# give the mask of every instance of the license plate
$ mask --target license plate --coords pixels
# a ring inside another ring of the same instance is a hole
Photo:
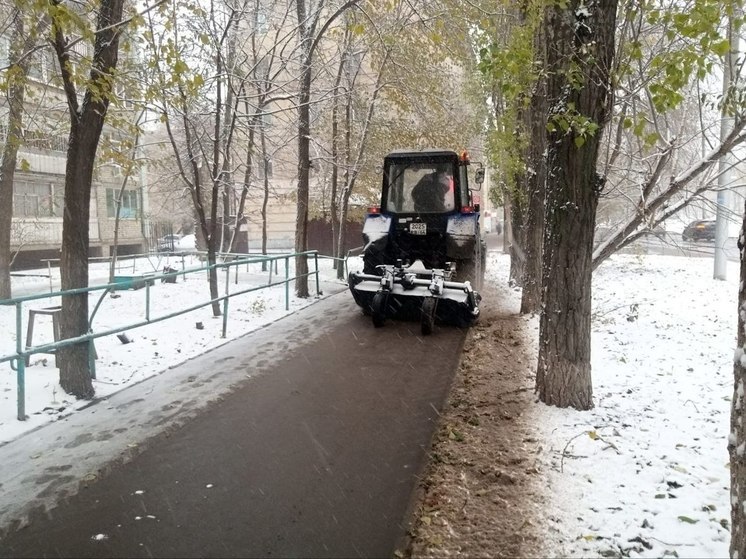
[[[427,229],[426,223],[422,223],[418,222],[419,223],[410,223],[409,230],[410,234],[415,235],[426,235]]]

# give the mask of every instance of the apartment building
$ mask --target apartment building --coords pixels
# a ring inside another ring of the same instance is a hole
[[[29,74],[28,93],[25,100],[24,128],[19,148],[18,161],[13,187],[13,212],[11,230],[11,251],[16,254],[13,269],[43,266],[46,259],[60,259],[62,238],[65,170],[68,139],[66,127],[69,121],[62,89],[56,86],[56,62],[50,50],[40,49],[34,52]],[[90,241],[90,256],[108,256],[113,246],[116,212],[116,202],[119,198],[123,179],[121,168],[112,163],[103,162],[97,168],[94,178],[91,199],[89,227]],[[118,238],[119,254],[137,253],[147,249],[147,230],[143,212],[147,194],[142,187],[138,177],[130,177],[121,196],[120,222]],[[7,112],[7,100],[3,95],[0,99],[0,142],[7,142],[7,129],[4,123]],[[8,35],[0,35],[0,69],[8,66],[9,39]],[[105,129],[104,136],[112,136],[114,131]]]

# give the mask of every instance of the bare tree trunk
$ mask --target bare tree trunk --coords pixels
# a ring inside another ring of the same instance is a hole
[[[114,228],[113,247],[110,255],[109,276],[109,283],[113,283],[115,278],[117,257],[118,257],[118,245],[120,221],[121,203],[129,176],[129,172],[128,171],[123,180],[116,200],[115,201],[115,217]]]
[[[222,185],[221,192],[222,211],[220,233],[220,242],[219,244],[221,252],[230,252],[230,233],[231,229],[230,220],[230,202],[229,181],[225,180],[221,180]]]
[[[325,32],[339,16],[360,0],[348,0],[331,15],[317,33],[315,32],[319,11],[307,21],[306,0],[296,0],[296,9],[301,47],[301,72],[299,93],[298,156],[298,175],[295,250],[299,253],[307,250],[307,233],[309,208],[310,132],[310,104],[312,74],[311,74],[313,54]],[[296,296],[303,298],[308,297],[308,265],[306,256],[296,256]]]
[[[249,127],[249,134],[245,162],[245,169],[242,189],[236,212],[236,222],[232,233],[231,250],[235,249],[235,243],[239,228],[242,226],[245,215],[245,205],[250,185],[254,166],[255,132],[256,114],[251,120]],[[246,114],[249,114],[250,106],[248,101],[244,101],[245,105]]]
[[[339,226],[342,220],[339,214],[339,146],[339,93],[345,66],[347,62],[347,51],[349,47],[350,33],[350,28],[346,25],[344,39],[342,42],[343,47],[342,54],[339,60],[339,66],[337,69],[337,75],[334,80],[334,85],[332,103],[332,176],[331,180],[332,186],[330,206],[332,226],[332,256],[340,257],[341,248],[338,248]],[[337,269],[338,260],[334,260],[334,269]]]
[[[218,316],[222,314],[220,303],[215,299],[219,298],[217,271],[215,267],[217,261],[217,254],[222,248],[222,240],[225,223],[218,224],[218,210],[221,199],[221,194],[225,192],[223,169],[221,165],[221,152],[224,148],[223,138],[224,128],[222,116],[224,108],[223,97],[223,85],[225,65],[221,52],[217,57],[216,73],[219,77],[216,81],[214,134],[211,174],[210,178],[211,185],[209,231],[206,237],[207,245],[207,256],[209,269],[208,276],[210,296],[212,300],[212,308],[213,316]]]
[[[746,239],[746,211],[745,209],[738,244],[740,252],[740,277],[737,314],[738,318],[736,359],[734,361],[734,389],[731,405],[730,435],[728,441],[728,448],[730,456],[731,506],[732,534],[730,544],[730,557],[746,557],[746,512],[743,505],[746,500],[746,462],[744,458],[744,448],[746,448],[746,421],[744,421],[744,395],[746,387],[746,311],[746,247],[744,243]]]
[[[27,43],[22,12],[14,11],[13,16],[13,38],[10,45],[9,58],[12,64],[6,73],[8,81],[7,99],[8,103],[7,130],[0,165],[0,300],[12,298],[10,269],[13,259],[11,251],[11,240],[13,209],[13,186],[23,125],[23,113],[27,72],[30,58],[23,56]]]
[[[332,105],[331,156],[332,160],[330,205],[332,238],[332,256],[339,256],[338,243],[339,227],[340,221],[338,199],[339,158],[338,147],[338,127],[339,97],[340,85],[346,60],[346,49],[340,58],[340,62],[334,84]],[[346,48],[349,31],[346,27],[344,44]],[[339,261],[334,259],[333,264],[334,269],[336,269]]]
[[[338,234],[337,251],[336,255],[339,259],[344,257],[344,248],[346,245],[346,229],[347,217],[349,209],[349,200],[353,190],[357,176],[358,170],[356,165],[354,170],[352,169],[351,152],[352,118],[352,83],[347,89],[345,112],[345,150],[344,159],[345,169],[343,174],[345,187],[342,196],[342,204],[338,224]],[[344,265],[337,266],[337,279],[344,279]],[[366,134],[361,141],[360,151],[364,150]],[[366,122],[366,130],[373,112],[369,111],[369,116]],[[375,104],[375,97],[372,102],[371,109]]]
[[[263,128],[260,131],[260,138],[262,155],[263,175],[263,196],[261,212],[262,224],[262,231],[261,250],[263,255],[267,255],[268,225],[268,215],[267,211],[270,191],[269,174],[269,161],[267,153],[267,145],[265,132]],[[262,262],[262,270],[267,271],[267,261]]]
[[[557,5],[547,8],[547,21],[548,67],[554,70],[548,79],[548,100],[553,109],[571,107],[599,127],[594,134],[576,130],[562,131],[559,125],[549,136],[549,155],[546,222],[543,283],[543,310],[540,320],[540,339],[536,386],[540,399],[547,404],[586,410],[593,407],[590,353],[591,321],[591,282],[593,239],[596,209],[603,181],[596,171],[601,133],[608,117],[611,100],[610,72],[614,53],[614,38],[617,1],[611,0],[600,7],[598,3],[584,4],[582,0],[572,0],[564,7]],[[571,67],[574,85],[567,83]]]
[[[355,83],[350,81],[349,86],[346,91],[345,118],[345,149],[344,158],[345,168],[343,172],[345,188],[343,193],[342,208],[342,212],[339,222],[339,232],[336,256],[342,259],[346,242],[346,224],[349,205],[349,198],[352,192],[357,171],[352,172],[351,148],[352,132],[352,88]],[[338,279],[344,279],[344,266],[337,267],[337,275]]]
[[[110,256],[109,282],[113,284],[115,274],[118,251],[118,246],[120,222],[120,216],[122,199],[129,179],[132,172],[132,166],[128,165],[125,170],[125,174],[115,203],[115,218],[114,229],[113,250]],[[138,145],[140,141],[140,131],[139,127],[141,120],[145,115],[145,111],[141,111],[136,123],[137,129],[134,140],[134,144],[129,158],[134,161],[138,151]]]
[[[233,196],[233,176],[231,166],[232,160],[230,147],[231,143],[232,130],[235,125],[233,121],[233,88],[229,84],[227,88],[225,105],[226,111],[220,143],[223,153],[223,160],[220,183],[222,191],[223,213],[221,233],[221,252],[232,252],[232,240],[230,220],[231,200]],[[229,70],[233,67],[235,56],[235,43],[236,31],[234,30],[228,43],[228,58],[227,65]]]
[[[345,160],[345,188],[342,194],[342,204],[339,222],[339,238],[336,256],[340,260],[345,257],[344,248],[346,244],[346,225],[348,220],[349,200],[354,190],[355,184],[361,168],[361,162],[367,147],[371,128],[371,123],[376,110],[377,100],[384,83],[384,71],[390,59],[390,52],[387,51],[381,62],[372,95],[369,103],[354,163],[351,156],[352,152],[352,110],[353,102],[352,93],[354,89],[355,79],[351,79],[347,89],[347,102],[345,116],[346,127],[345,146],[346,153]],[[344,266],[337,266],[337,279],[344,279]]]

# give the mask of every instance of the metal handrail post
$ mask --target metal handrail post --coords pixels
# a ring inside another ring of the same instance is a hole
[[[16,359],[17,369],[17,419],[21,421],[26,421],[25,408],[25,357],[20,357]],[[16,352],[20,355],[22,351],[22,338],[21,334],[22,328],[22,302],[16,303]]]
[[[87,348],[88,346],[88,356],[89,370],[91,379],[96,379],[96,367],[95,350],[94,339],[92,338],[88,340]],[[93,331],[89,329],[89,334]]]
[[[227,334],[228,305],[229,297],[230,273],[230,267],[226,267],[225,290],[225,297],[223,301],[223,317],[222,334],[222,338],[226,338]],[[236,270],[238,267],[236,265]]]
[[[148,322],[150,321],[150,281],[145,279],[146,283],[145,287],[146,291],[145,297],[146,301],[146,304],[145,317]]]
[[[286,256],[285,259],[285,310],[288,311],[289,309],[289,257]]]
[[[319,270],[318,261],[318,252],[314,253],[315,264],[315,268],[316,286],[317,297],[320,296]]]
[[[50,290],[50,293],[53,292],[52,272],[51,271],[51,261],[47,261],[48,270],[48,274]]]

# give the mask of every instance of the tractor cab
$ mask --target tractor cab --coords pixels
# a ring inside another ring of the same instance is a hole
[[[460,157],[454,152],[445,151],[411,152],[393,152],[385,158],[384,163],[381,205],[382,213],[406,216],[426,216],[435,214],[440,215],[457,213],[466,207],[471,207],[471,193],[468,186],[468,157],[463,153]]]

